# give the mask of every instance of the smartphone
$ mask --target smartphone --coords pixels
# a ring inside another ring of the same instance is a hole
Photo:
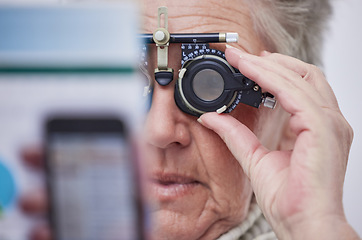
[[[135,158],[125,124],[121,119],[112,117],[89,117],[85,118],[63,117],[53,117],[46,122],[46,163],[50,213],[53,238],[57,240],[96,240],[143,239],[143,212],[137,167],[135,163]]]

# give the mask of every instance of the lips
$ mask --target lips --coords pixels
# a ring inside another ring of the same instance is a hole
[[[150,179],[152,195],[160,201],[169,201],[178,199],[186,196],[195,192],[197,188],[201,186],[201,183],[192,177],[187,176],[178,174],[173,174],[157,173],[152,175],[152,178]]]

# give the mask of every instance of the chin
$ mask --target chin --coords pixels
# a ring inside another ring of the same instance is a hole
[[[151,214],[153,224],[152,228],[151,239],[156,240],[182,240],[211,239],[215,239],[239,224],[241,222],[225,220],[218,215],[211,211],[204,211],[203,208],[199,209],[189,209],[189,211],[183,212],[179,212],[179,209],[176,210],[168,208],[169,209],[158,209]]]

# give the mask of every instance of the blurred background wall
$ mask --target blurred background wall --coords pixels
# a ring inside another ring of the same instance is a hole
[[[354,130],[354,140],[350,155],[345,182],[344,197],[344,205],[347,218],[352,225],[362,237],[362,0],[334,0],[334,14],[326,40],[326,44],[324,50],[324,67],[325,73],[338,99],[342,112]]]

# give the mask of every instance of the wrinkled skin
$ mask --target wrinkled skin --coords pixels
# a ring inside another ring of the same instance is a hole
[[[287,56],[262,52],[260,56],[252,55],[234,48],[227,48],[226,57],[231,64],[237,67],[248,77],[254,80],[277,97],[281,106],[291,114],[287,127],[291,135],[295,136],[295,142],[291,149],[270,150],[263,146],[253,133],[241,123],[230,116],[211,113],[203,115],[199,121],[205,126],[217,132],[238,160],[249,178],[258,202],[269,222],[280,239],[360,239],[345,219],[342,202],[343,184],[353,133],[351,128],[343,116],[339,108],[335,97],[322,72],[316,67]]]
[[[190,0],[179,1],[143,0],[144,14],[144,32],[153,32],[157,26],[157,7],[166,5],[169,10],[169,32],[239,32],[239,42],[226,49],[227,60],[245,75],[255,81],[265,90],[275,95],[279,102],[278,108],[271,110],[262,108],[258,109],[240,105],[230,114],[207,113],[197,119],[180,111],[174,103],[174,82],[164,87],[155,84],[152,104],[145,123],[144,162],[148,180],[146,187],[154,204],[151,215],[156,221],[152,234],[153,239],[214,239],[240,223],[245,219],[253,191],[264,214],[272,226],[279,239],[359,239],[345,219],[342,204],[343,181],[353,132],[340,111],[334,95],[321,71],[315,67],[287,56],[265,52],[263,45],[254,33],[247,8],[242,1]],[[24,199],[23,204],[31,213],[43,211],[46,203],[42,194]],[[169,49],[169,66],[175,69],[175,79],[180,65],[180,45],[172,44]],[[35,239],[49,239],[50,235],[46,227],[35,230]],[[151,73],[155,67],[155,46],[150,51]],[[40,160],[41,156],[27,151],[26,160]],[[225,44],[212,44],[210,47],[225,51]]]
[[[146,159],[150,182],[149,189],[156,206],[152,213],[156,223],[153,234],[156,239],[214,239],[231,228],[241,223],[245,217],[250,203],[252,192],[249,182],[240,166],[221,139],[213,132],[199,124],[194,117],[186,114],[178,109],[174,101],[174,88],[175,80],[170,85],[164,87],[155,83],[151,109],[148,114],[146,122]],[[173,33],[192,32],[238,32],[241,37],[238,47],[252,53],[259,53],[263,48],[258,39],[253,34],[247,8],[240,5],[240,8],[230,8],[219,1],[145,1],[144,7],[146,14],[144,25],[144,32],[153,32],[157,26],[157,8],[164,5],[168,7],[168,21],[169,31]],[[230,114],[253,130],[257,129],[257,120],[261,112],[251,107],[241,105]],[[180,67],[181,54],[180,45],[172,43],[169,48],[169,66],[175,69],[174,79],[177,79],[177,71]],[[151,66],[150,71],[156,68],[156,57],[155,46],[152,46],[150,57]],[[225,51],[225,44],[211,44],[211,47]]]

